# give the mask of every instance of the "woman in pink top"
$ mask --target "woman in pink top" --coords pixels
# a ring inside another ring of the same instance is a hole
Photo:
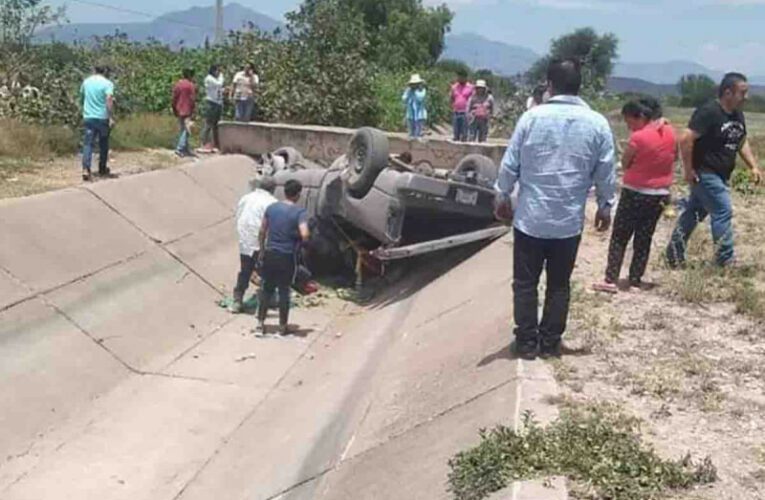
[[[653,98],[629,101],[622,109],[622,116],[632,132],[629,143],[622,157],[622,166],[624,171],[623,186],[613,227],[604,282],[594,285],[595,290],[615,293],[627,245],[633,236],[633,256],[629,272],[629,283],[631,287],[639,287],[648,262],[653,235],[658,221],[669,200],[669,189],[673,181],[673,169],[678,154],[674,129],[662,117],[661,105]]]

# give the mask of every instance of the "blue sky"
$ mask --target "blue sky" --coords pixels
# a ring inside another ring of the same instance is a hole
[[[621,39],[621,60],[632,62],[659,62],[680,59],[696,61],[718,70],[736,69],[752,74],[765,75],[765,0],[459,0],[446,0],[447,5],[456,12],[452,32],[475,32],[492,39],[528,47],[541,53],[546,50],[551,38],[581,26],[592,26],[598,30],[613,32]],[[57,5],[67,2],[71,22],[143,21],[147,18],[76,3],[70,0],[50,0]],[[103,3],[159,15],[169,11],[185,9],[206,2],[195,0],[95,0]],[[276,18],[297,7],[299,0],[236,0],[241,4]],[[435,0],[425,0],[426,4],[441,3]]]

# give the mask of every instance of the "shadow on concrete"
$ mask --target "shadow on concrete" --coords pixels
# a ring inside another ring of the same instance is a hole
[[[519,358],[518,357],[514,348],[515,343],[514,342],[489,355],[484,358],[478,363],[477,367],[484,367],[498,361],[511,361]]]

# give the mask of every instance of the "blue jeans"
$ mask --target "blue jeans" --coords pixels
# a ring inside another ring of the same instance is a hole
[[[105,173],[107,169],[107,165],[109,149],[109,139],[110,129],[108,119],[86,119],[84,122],[84,134],[82,154],[82,166],[83,170],[90,172],[92,163],[93,145],[94,141],[98,138],[99,146],[99,173]]]
[[[454,134],[453,141],[466,141],[468,133],[468,127],[467,114],[464,112],[453,112],[453,130]]]
[[[409,119],[408,124],[409,134],[410,138],[417,138],[422,136],[423,130],[424,120],[415,120]]]
[[[177,143],[176,150],[179,153],[185,154],[190,152],[189,145],[189,132],[185,122],[191,118],[178,117],[180,131]]]
[[[248,99],[240,99],[236,100],[235,107],[235,121],[242,122],[251,122],[255,104],[253,97]]]
[[[732,226],[732,206],[730,194],[730,189],[727,184],[719,175],[708,172],[698,172],[699,182],[692,187],[691,194],[674,230],[668,247],[666,257],[671,266],[685,262],[687,243],[694,229],[706,216],[710,215],[711,228],[715,249],[717,265],[725,265],[731,263],[734,257],[734,242]]]

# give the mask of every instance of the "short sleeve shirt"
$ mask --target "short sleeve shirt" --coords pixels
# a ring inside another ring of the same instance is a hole
[[[107,103],[108,96],[112,96],[114,91],[114,84],[102,75],[93,75],[84,80],[80,90],[83,106],[83,119],[99,119],[104,120],[109,118],[109,113]]]
[[[737,155],[744,142],[747,132],[744,115],[740,110],[728,114],[717,101],[713,101],[695,110],[688,127],[700,136],[694,144],[693,157],[693,168],[698,171],[710,171],[716,173],[725,180],[729,179],[735,165]]]
[[[254,96],[254,86],[259,85],[259,78],[257,74],[253,73],[251,77],[248,77],[244,71],[236,73],[233,80],[234,90],[234,98],[237,100],[243,100],[251,98]]]
[[[295,205],[283,202],[278,202],[269,206],[266,210],[265,215],[268,225],[268,232],[266,248],[267,250],[283,254],[294,254],[300,242],[299,225],[307,220],[306,210]]]

